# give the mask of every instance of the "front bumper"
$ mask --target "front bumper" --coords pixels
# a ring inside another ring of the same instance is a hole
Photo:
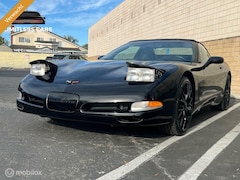
[[[38,105],[31,103],[25,101],[18,97],[16,101],[18,110],[23,112],[35,114],[42,116],[51,118],[56,119],[76,121],[89,122],[97,123],[101,124],[120,125],[146,126],[151,125],[160,125],[167,124],[171,122],[172,116],[169,116],[164,113],[163,109],[154,110],[142,112],[134,112],[136,113],[128,112],[98,112],[92,111],[90,112],[80,107],[86,107],[84,106],[78,107],[73,111],[67,112],[66,110],[65,112],[59,111],[54,111],[48,108],[45,103],[42,105]]]

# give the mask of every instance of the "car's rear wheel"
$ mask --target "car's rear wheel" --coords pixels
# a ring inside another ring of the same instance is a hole
[[[161,129],[165,131],[167,134],[174,135],[183,135],[188,129],[190,125],[192,117],[193,106],[194,102],[193,92],[192,85],[190,81],[187,77],[183,77],[180,82],[177,90],[176,99],[176,103],[174,109],[174,113],[173,118],[171,123],[162,127]]]
[[[218,110],[222,111],[228,109],[230,102],[231,86],[231,78],[229,74],[227,77],[227,78],[224,91],[223,93],[223,97],[221,102],[220,104],[216,106],[212,106],[212,108]]]

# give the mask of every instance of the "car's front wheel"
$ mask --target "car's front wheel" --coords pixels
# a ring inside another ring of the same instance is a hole
[[[192,118],[193,105],[194,103],[193,90],[192,85],[190,81],[187,77],[183,77],[180,82],[176,93],[176,103],[174,109],[174,113],[173,118],[171,123],[161,128],[168,134],[173,135],[183,135],[188,129],[190,125]]]

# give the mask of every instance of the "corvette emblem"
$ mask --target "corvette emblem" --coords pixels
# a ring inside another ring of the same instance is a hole
[[[78,84],[81,83],[77,80],[66,80],[66,83],[70,85]]]

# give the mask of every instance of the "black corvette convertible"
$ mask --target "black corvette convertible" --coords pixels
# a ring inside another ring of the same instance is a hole
[[[204,106],[209,105],[218,110],[224,110],[228,108],[230,99],[231,73],[227,64],[225,64],[222,57],[211,56],[204,46],[200,43],[194,40],[180,39],[161,39],[157,40],[144,40],[132,41],[120,47],[105,55],[100,57],[98,61],[91,62],[83,60],[53,60],[50,62],[43,60],[38,60],[31,62],[30,74],[25,77],[21,82],[18,89],[21,95],[17,98],[17,108],[21,111],[36,114],[58,120],[73,120],[116,125],[129,125],[139,126],[160,125],[160,129],[166,133],[173,135],[181,135],[185,133],[190,126],[192,115],[200,110]]]

